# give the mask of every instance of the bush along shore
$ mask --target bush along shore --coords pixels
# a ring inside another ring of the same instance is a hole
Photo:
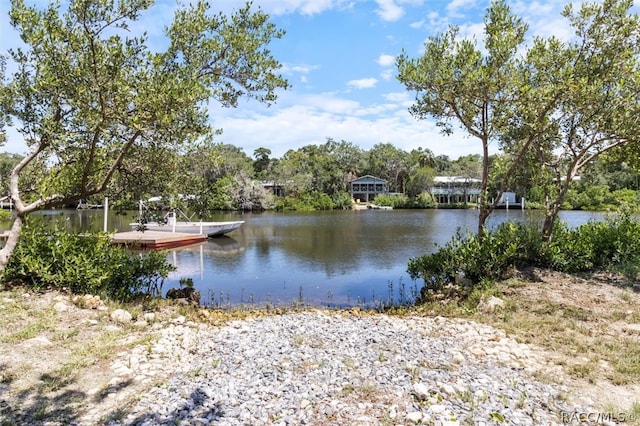
[[[16,256],[5,273],[0,300],[2,314],[0,348],[0,424],[106,424],[110,425],[211,424],[640,424],[640,294],[634,291],[638,264],[634,247],[640,236],[637,223],[624,215],[606,223],[590,223],[573,230],[558,226],[551,244],[542,242],[527,226],[506,224],[480,238],[461,234],[437,253],[410,261],[409,271],[426,279],[419,304],[375,311],[318,309],[301,305],[254,311],[243,309],[217,310],[186,303],[173,303],[157,298],[167,266],[158,259],[142,260],[138,254],[113,254],[102,238],[78,238],[55,231],[60,244],[51,244],[52,236],[40,241],[41,232],[27,229]],[[84,270],[74,266],[74,256],[82,256]],[[125,272],[108,274],[117,262]]]

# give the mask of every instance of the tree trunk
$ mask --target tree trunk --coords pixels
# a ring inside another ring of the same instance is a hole
[[[484,236],[485,232],[485,226],[486,220],[489,216],[491,214],[492,210],[485,205],[481,204],[480,206],[480,210],[478,218],[478,224],[477,235],[480,241]]]
[[[564,183],[561,187],[555,199],[548,205],[542,231],[543,240],[548,243],[551,242],[553,235],[553,228],[560,210],[560,208],[566,197],[571,183],[577,172],[573,171],[572,173],[568,174]]]
[[[19,240],[24,222],[24,217],[20,214],[16,213],[5,245],[0,251],[0,271],[4,271],[15,248]]]
[[[480,209],[478,221],[477,235],[479,239],[483,238],[485,231],[485,223],[493,209],[489,206],[487,189],[488,187],[489,163],[488,138],[485,132],[485,136],[481,137],[483,149],[482,176],[480,199]]]
[[[549,209],[546,214],[543,226],[542,231],[543,240],[547,243],[551,242],[553,234],[553,229],[554,225],[559,209],[555,207],[553,209]]]

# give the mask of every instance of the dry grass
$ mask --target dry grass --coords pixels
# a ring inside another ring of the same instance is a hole
[[[574,394],[587,398],[602,408],[615,405],[618,412],[633,413],[640,408],[640,294],[632,291],[629,285],[618,277],[601,274],[583,278],[549,271],[536,270],[501,283],[495,287],[483,290],[485,294],[499,295],[506,305],[492,313],[477,312],[473,303],[452,301],[440,301],[413,309],[409,313],[463,317],[487,324],[504,330],[519,341],[541,348],[554,363],[561,367],[565,375],[561,377],[541,374],[539,380],[564,382],[574,389]],[[476,302],[483,294],[475,294],[472,298]]]

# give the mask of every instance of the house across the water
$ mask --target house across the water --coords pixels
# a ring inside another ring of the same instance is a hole
[[[389,194],[388,185],[386,180],[369,175],[367,175],[354,179],[348,183],[348,190],[350,193],[352,198],[364,202],[372,202],[378,194]]]
[[[480,196],[480,188],[481,180],[468,177],[452,176],[436,176],[433,181],[433,185],[429,191],[434,199],[439,204],[478,204]]]

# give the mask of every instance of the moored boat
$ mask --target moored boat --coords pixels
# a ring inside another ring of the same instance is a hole
[[[144,230],[201,234],[211,237],[221,236],[240,228],[245,221],[231,221],[215,222],[193,221],[177,221],[175,212],[170,212],[165,217],[165,221],[140,223],[129,223],[133,230]]]

